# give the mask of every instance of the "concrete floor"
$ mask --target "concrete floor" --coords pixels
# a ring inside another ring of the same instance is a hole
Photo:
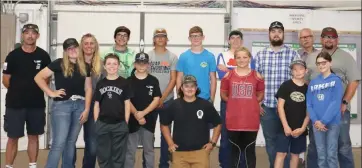
[[[257,159],[257,168],[265,168],[269,167],[269,166],[266,153],[265,148],[261,147],[257,147],[256,151]],[[28,167],[28,159],[26,151],[23,151],[19,152],[14,164],[14,168],[24,168]],[[353,150],[355,162],[355,168],[361,168],[361,148],[354,148]],[[48,152],[48,150],[41,150],[39,154],[38,164],[38,168],[43,168],[45,165],[46,160]],[[218,148],[215,148],[210,157],[211,167],[212,168],[219,168],[218,165]],[[81,159],[83,156],[83,149],[78,149],[77,154],[78,158],[76,165],[77,168],[81,167]],[[136,163],[137,161],[135,168],[142,168],[141,165],[141,154],[142,150],[139,149],[137,152]],[[159,154],[159,150],[157,147],[155,150],[155,154],[156,166],[158,165]],[[1,152],[1,168],[3,168],[5,163],[5,154]]]

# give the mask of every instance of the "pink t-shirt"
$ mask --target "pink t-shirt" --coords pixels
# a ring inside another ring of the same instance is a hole
[[[256,95],[257,92],[264,92],[264,80],[257,77],[256,71],[252,70],[248,75],[244,76],[240,76],[236,73],[236,69],[230,71],[229,75],[223,78],[221,82],[221,92],[228,92],[228,98],[226,112],[226,129],[233,131],[258,131],[260,123],[260,107]]]

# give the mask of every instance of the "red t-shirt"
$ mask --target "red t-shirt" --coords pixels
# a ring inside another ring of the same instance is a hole
[[[264,80],[257,77],[256,71],[252,70],[248,75],[244,76],[240,76],[236,73],[236,69],[229,71],[229,75],[223,78],[221,82],[221,92],[228,92],[228,98],[226,112],[226,129],[233,131],[258,131],[260,123],[260,107],[256,95],[257,92],[264,92]]]

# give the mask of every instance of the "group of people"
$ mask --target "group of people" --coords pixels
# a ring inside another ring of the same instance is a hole
[[[189,38],[192,46],[178,57],[166,48],[168,40],[167,32],[163,27],[153,31],[154,50],[137,53],[127,46],[132,32],[125,26],[117,27],[114,33],[115,45],[100,54],[98,40],[90,33],[83,35],[79,43],[75,38],[68,38],[63,43],[63,57],[52,61],[46,51],[35,45],[39,35],[38,25],[28,24],[22,28],[22,45],[9,53],[3,66],[3,84],[8,90],[6,97],[6,113],[4,117],[4,128],[7,133],[8,139],[6,150],[6,168],[12,168],[17,151],[18,139],[24,136],[24,126],[26,122],[28,142],[29,168],[35,168],[39,147],[38,136],[44,133],[44,127],[46,122],[44,93],[53,100],[50,110],[50,120],[52,141],[45,168],[56,168],[62,158],[62,167],[67,168],[75,167],[76,155],[76,141],[83,126],[85,146],[82,168],[94,168],[97,160],[100,168],[134,168],[138,144],[143,145],[142,160],[143,168],[155,167],[154,136],[157,119],[159,116],[161,131],[160,168],[168,168],[171,160],[173,168],[210,168],[209,155],[215,147],[221,133],[219,156],[220,168],[256,167],[255,145],[260,123],[263,130],[270,167],[280,168],[297,167],[301,156],[307,149],[307,134],[310,140],[307,157],[307,168],[329,168],[338,167],[338,161],[341,168],[353,168],[354,164],[349,134],[350,110],[349,103],[358,87],[361,75],[356,62],[351,55],[338,48],[338,34],[334,28],[328,27],[322,30],[321,37],[322,51],[313,49],[314,33],[309,29],[303,29],[298,33],[302,49],[295,51],[284,44],[284,28],[282,23],[276,21],[270,24],[269,33],[270,46],[260,51],[253,57],[251,53],[243,44],[243,34],[236,30],[229,32],[229,50],[220,54],[215,58],[214,54],[203,47],[204,34],[202,28],[195,26],[189,30]],[[216,72],[221,80],[220,92],[221,102],[220,114],[215,110],[214,104],[217,85]],[[55,89],[49,85],[53,75]],[[177,91],[177,97],[173,97],[175,87]],[[210,128],[213,132],[210,138]]]

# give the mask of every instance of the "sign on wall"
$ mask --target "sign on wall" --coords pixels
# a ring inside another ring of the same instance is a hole
[[[340,49],[341,49],[352,55],[352,56],[356,61],[357,59],[357,53],[356,44],[348,43],[350,44],[344,44],[342,43],[338,45]],[[253,42],[252,45],[252,55],[254,56],[256,55],[258,51],[260,51],[264,48],[270,45],[270,43],[268,42]],[[358,105],[357,100],[358,90],[355,95],[351,101],[351,118],[357,118],[358,108],[357,109]],[[301,47],[300,46],[298,43],[286,43],[285,45],[297,50]],[[314,46],[317,50],[321,50],[322,48],[321,44],[314,44]]]

